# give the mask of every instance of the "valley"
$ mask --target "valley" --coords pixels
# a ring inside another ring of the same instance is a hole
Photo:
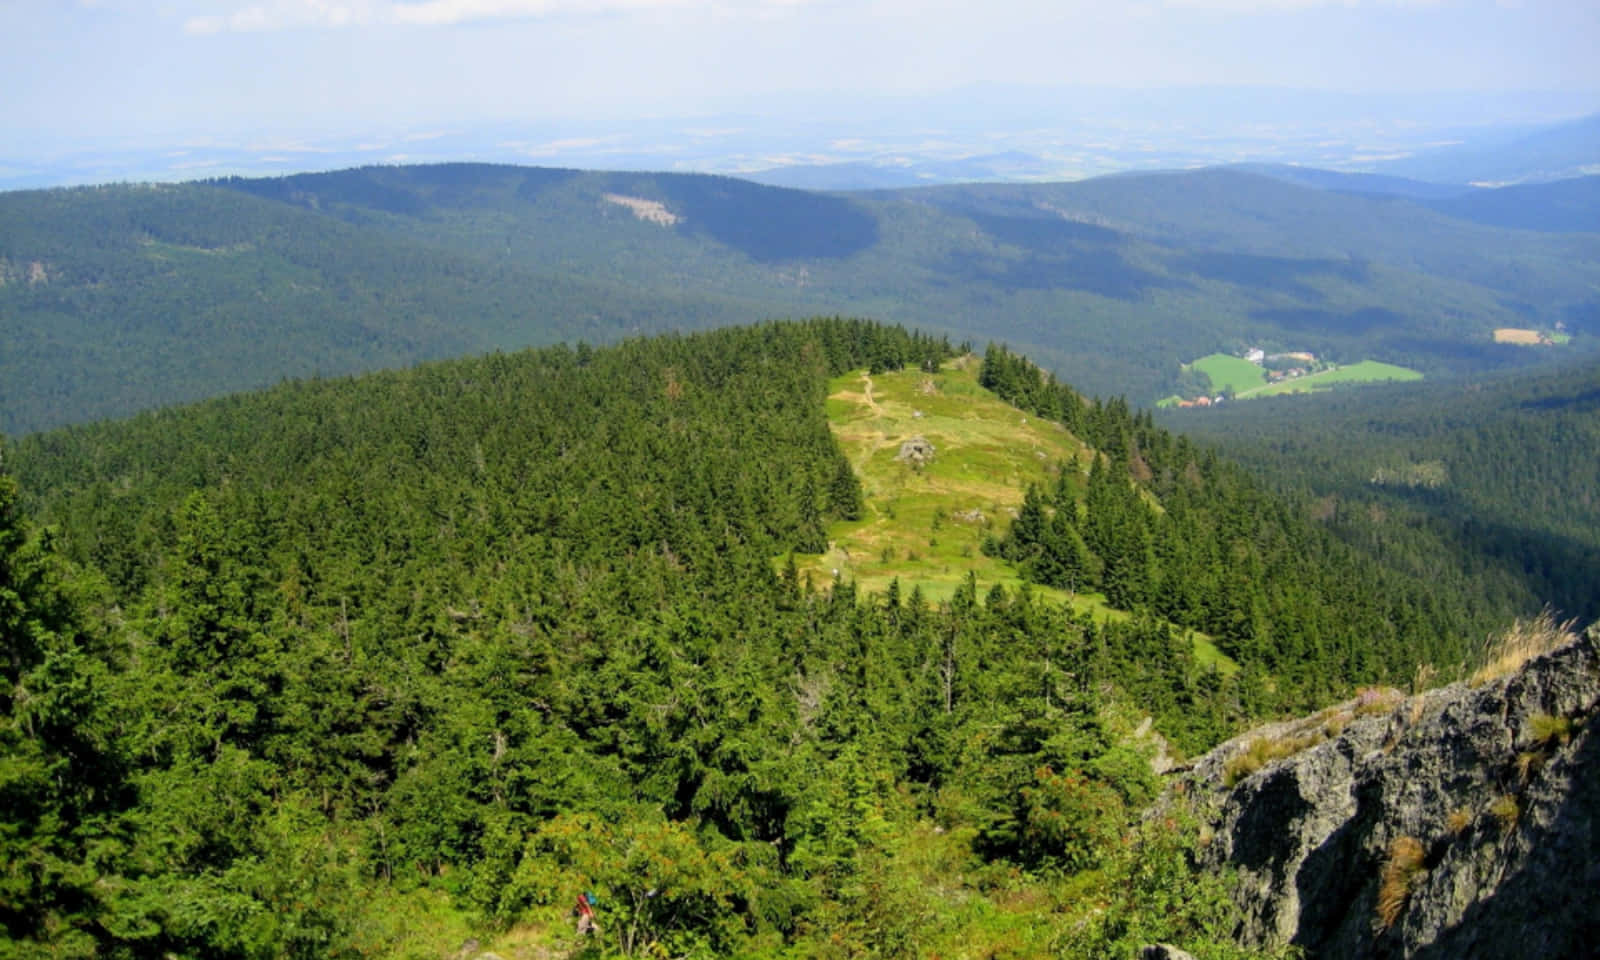
[[[1459,220],[1404,198],[1304,186],[1257,173],[1221,168],[1049,184],[986,184],[835,194],[780,189],[724,177],[445,164],[377,167],[274,178],[0,193],[0,331],[10,348],[0,359],[0,431],[13,434],[144,410],[296,378],[334,376],[475,352],[581,340],[592,343],[783,316],[856,315],[1017,347],[1091,395],[1124,396],[1141,405],[1182,391],[1184,363],[1239,343],[1283,342],[1320,356],[1380,358],[1432,378],[1547,362],[1539,353],[1492,342],[1495,328],[1564,325],[1573,353],[1592,351],[1600,254],[1596,233],[1542,232]]]

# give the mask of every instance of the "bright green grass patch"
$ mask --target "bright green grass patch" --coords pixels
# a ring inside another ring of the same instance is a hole
[[[1368,360],[1299,378],[1280,382],[1239,394],[1240,398],[1252,398],[1300,392],[1314,392],[1328,389],[1338,384],[1390,381],[1411,381],[1423,379],[1421,372],[1397,365]]]
[[[1554,332],[1548,335],[1552,343],[1556,345],[1562,345],[1569,344],[1571,340],[1570,334],[1562,332]]]
[[[1240,670],[1238,664],[1217,648],[1212,640],[1204,634],[1191,633],[1196,664],[1203,670],[1214,668],[1223,675],[1234,675]]]
[[[1239,394],[1266,383],[1266,373],[1260,366],[1238,357],[1220,353],[1215,353],[1196,360],[1190,365],[1205,374],[1211,380],[1213,392],[1221,392],[1231,388]]]
[[[1053,488],[1063,467],[1086,477],[1093,452],[1060,424],[1031,416],[1005,403],[977,384],[978,357],[968,356],[949,362],[935,375],[912,369],[875,375],[857,371],[831,380],[827,408],[831,429],[861,479],[865,511],[862,520],[831,524],[826,554],[795,557],[798,571],[820,589],[839,577],[866,593],[882,593],[897,580],[903,598],[917,590],[930,605],[949,600],[972,574],[981,596],[997,584],[1013,592],[1025,584],[1010,563],[982,554],[984,536],[1004,534],[1030,483]],[[1037,597],[1103,619],[1124,620],[1130,615],[1107,606],[1102,594],[1027,585]],[[919,469],[898,459],[902,443],[919,436],[934,446],[933,460]],[[1238,668],[1203,637],[1197,637],[1195,654],[1203,667],[1215,662],[1226,673]]]

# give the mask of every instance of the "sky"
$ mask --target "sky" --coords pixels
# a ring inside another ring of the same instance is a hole
[[[883,0],[46,0],[0,0],[0,147],[15,153],[67,142],[262,135],[324,135],[345,131],[597,116],[695,116],[822,97],[833,104],[868,95],[914,97],[979,85],[1082,86],[1137,88],[1256,85],[1323,91],[1392,93],[1542,91],[1590,95],[1600,89],[1600,11],[1595,0]]]

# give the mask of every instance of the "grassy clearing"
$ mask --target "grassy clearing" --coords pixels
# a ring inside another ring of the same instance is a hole
[[[1328,390],[1337,384],[1419,380],[1424,377],[1420,372],[1397,365],[1368,360],[1295,379],[1267,385],[1237,394],[1239,399]]]
[[[1060,463],[1087,474],[1093,452],[1061,425],[1023,413],[977,385],[978,357],[969,356],[949,362],[937,374],[908,370],[870,376],[860,370],[831,381],[827,409],[830,425],[862,482],[866,515],[860,521],[836,523],[829,528],[830,550],[819,556],[796,556],[798,569],[820,587],[837,575],[867,592],[882,592],[896,579],[904,596],[916,588],[930,604],[948,600],[972,573],[981,595],[997,584],[1014,591],[1024,583],[1009,563],[983,555],[980,544],[987,534],[1002,535],[1031,484],[1054,485]],[[1106,606],[1103,594],[1065,591],[1033,585],[1035,596],[1104,618],[1124,620],[1129,614]],[[932,461],[920,470],[896,459],[903,442],[921,436],[936,448]],[[1203,636],[1195,637],[1195,654],[1201,664],[1232,673],[1238,667]]]
[[[1266,384],[1266,373],[1260,366],[1238,357],[1220,353],[1215,353],[1196,360],[1190,365],[1205,374],[1210,379],[1213,391],[1219,393],[1228,389],[1243,393]]]
[[[947,600],[972,572],[984,591],[998,582],[1013,590],[1023,582],[1007,564],[981,554],[983,536],[1004,530],[1030,483],[1053,483],[1056,463],[1089,460],[1089,449],[1059,425],[1031,417],[999,400],[976,384],[977,357],[954,360],[936,375],[909,370],[871,376],[859,371],[833,380],[827,406],[831,427],[863,483],[865,519],[830,527],[831,550],[801,564],[821,584],[831,580],[835,572],[867,591],[881,591],[897,578],[906,592],[916,585],[930,601]],[[896,459],[902,443],[920,435],[936,448],[932,462],[919,470]],[[1096,598],[1035,587],[1036,591],[1087,609],[1106,609]]]

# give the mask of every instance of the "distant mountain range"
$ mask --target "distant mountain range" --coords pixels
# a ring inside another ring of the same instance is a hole
[[[1384,174],[1442,183],[1493,186],[1549,181],[1600,173],[1600,113],[1576,120],[1552,125],[1513,136],[1489,134],[1457,144],[1382,163],[1375,169]]]
[[[600,340],[782,316],[856,314],[1025,349],[1082,389],[1148,402],[1170,390],[1184,361],[1249,344],[1403,363],[1433,375],[1539,361],[1541,352],[1491,343],[1495,327],[1567,327],[1580,351],[1600,325],[1600,232],[1544,233],[1524,229],[1532,218],[1553,229],[1581,225],[1593,183],[1519,188],[1519,223],[1477,194],[1405,198],[1394,183],[1319,173],[1225,169],[1119,176],[1070,183],[972,185],[843,194],[811,193],[704,175],[615,173],[451,163],[157,186],[125,186],[0,193],[0,431],[26,432],[300,377],[337,374],[559,340]],[[1321,190],[1284,181],[1320,178]]]
[[[1449,145],[1404,152],[1404,156],[1381,161],[1357,156],[1321,156],[1309,163],[1252,161],[1235,164],[1234,168],[1317,188],[1435,200],[1458,195],[1470,188],[1544,182],[1600,174],[1600,113],[1580,119],[1539,126],[1490,127],[1457,131],[1458,141]],[[976,153],[960,159],[928,159],[900,152],[878,162],[856,161],[787,164],[748,174],[749,178],[772,185],[821,190],[863,190],[967,182],[1037,182],[1061,179],[1061,158],[1016,149],[1000,153]],[[1110,151],[1124,172],[1149,171],[1138,150]],[[1199,167],[1217,163],[1196,153],[1186,157],[1167,150],[1162,157],[1170,167]],[[1257,148],[1258,155],[1295,153],[1294,149],[1268,150]]]

